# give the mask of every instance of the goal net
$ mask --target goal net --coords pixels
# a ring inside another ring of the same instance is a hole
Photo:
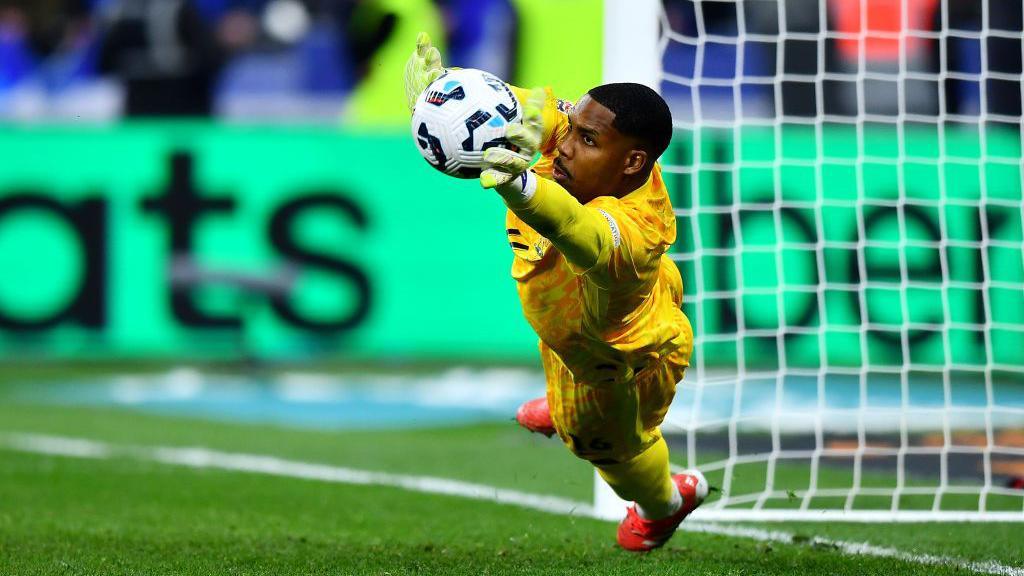
[[[1021,160],[1021,1],[859,0],[713,1],[627,2],[635,13],[645,4],[657,22],[653,59],[661,64],[650,79],[671,105],[676,129],[673,145],[661,159],[678,217],[678,241],[672,253],[685,279],[684,309],[695,327],[695,349],[690,369],[663,427],[677,468],[697,467],[718,490],[696,516],[708,520],[1024,520],[1024,209]],[[598,487],[597,506],[611,517],[622,513],[606,487]],[[623,30],[605,24],[610,46]]]

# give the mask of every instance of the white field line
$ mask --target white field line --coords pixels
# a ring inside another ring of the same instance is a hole
[[[558,497],[532,494],[490,486],[434,477],[393,474],[287,460],[269,456],[222,452],[199,447],[145,447],[119,446],[84,439],[28,434],[0,435],[0,444],[19,451],[83,458],[104,459],[122,457],[201,469],[217,469],[347,484],[387,486],[425,493],[447,495],[512,505],[557,514],[593,517],[595,513],[591,505]]]
[[[24,452],[80,458],[107,459],[120,457],[202,469],[216,469],[347,484],[389,486],[422,493],[439,494],[511,505],[549,513],[599,518],[591,505],[557,497],[540,495],[435,477],[394,474],[288,460],[268,456],[222,452],[199,447],[157,447],[121,446],[85,439],[32,434],[0,434],[0,447]],[[953,557],[913,553],[863,542],[851,542],[814,537],[807,544],[833,550],[847,555],[879,557],[920,564],[958,568],[975,573],[1005,576],[1024,576],[1024,567],[1007,566],[994,561],[976,562]],[[711,534],[785,544],[801,544],[801,540],[792,533],[737,525],[685,522],[681,529],[689,532]]]

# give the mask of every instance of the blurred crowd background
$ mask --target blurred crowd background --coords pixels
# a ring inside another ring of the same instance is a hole
[[[394,87],[416,31],[427,30],[444,50],[446,62],[485,69],[519,84],[581,70],[589,77],[571,90],[580,91],[599,79],[601,23],[598,0],[0,0],[0,117],[19,119],[109,119],[125,116],[201,116],[261,120],[339,119],[370,124],[405,122]],[[668,0],[665,4],[672,40],[666,44],[663,67],[669,78],[662,90],[684,114],[693,113],[694,90],[700,88],[700,112],[707,118],[774,116],[780,112],[797,116],[868,113],[892,114],[988,114],[1019,118],[1021,111],[1021,0],[952,1],[932,0],[755,0],[744,2]],[[776,99],[773,77],[781,73],[789,76]],[[862,94],[855,76],[859,68],[868,73]],[[903,71],[902,95],[891,77]],[[736,103],[733,86],[740,85],[743,102]],[[862,50],[855,34],[867,35]]]
[[[980,116],[999,122],[1019,122],[1021,114],[1022,0],[783,0],[733,2],[670,0],[664,2],[672,40],[667,44],[662,64],[666,78],[661,91],[674,105],[676,120],[700,113],[703,119],[730,120],[774,118],[781,113],[788,118],[860,116],[875,120],[898,117],[929,122],[940,115],[951,121],[971,120]]]
[[[417,30],[428,30],[445,50],[447,59],[509,76],[513,61],[517,12],[507,0],[129,0],[0,0],[0,111],[7,118],[108,118],[120,116],[215,116],[256,119],[336,117],[346,102],[375,100],[401,82],[401,75],[379,78],[378,69],[392,70],[407,57]],[[373,120],[373,106],[366,103],[361,115]]]

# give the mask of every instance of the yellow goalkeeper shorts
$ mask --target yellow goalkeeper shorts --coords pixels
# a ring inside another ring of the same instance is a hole
[[[661,437],[660,426],[674,397],[677,383],[681,381],[689,364],[690,348],[681,348],[640,370],[632,381],[598,386],[575,382],[571,373],[555,352],[541,342],[540,348],[547,384],[547,397],[553,421],[561,439],[576,455],[597,465],[608,465],[629,460],[643,452]]]

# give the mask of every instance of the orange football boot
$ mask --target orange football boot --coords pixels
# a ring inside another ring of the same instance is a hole
[[[549,437],[555,434],[556,432],[550,413],[548,402],[546,397],[541,397],[524,403],[518,409],[516,415],[516,420],[519,425],[533,432],[539,433]]]
[[[648,551],[661,547],[670,539],[684,519],[703,502],[708,493],[708,484],[702,473],[696,470],[688,470],[683,473],[671,476],[683,499],[682,507],[674,514],[666,518],[655,520],[647,520],[640,517],[635,505],[628,509],[626,517],[619,525],[617,537],[618,544],[626,550],[639,552]]]

